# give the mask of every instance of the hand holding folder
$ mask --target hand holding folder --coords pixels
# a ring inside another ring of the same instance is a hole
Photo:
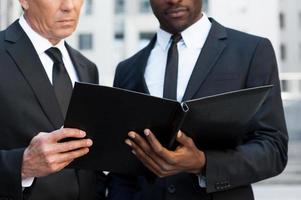
[[[174,175],[185,172],[195,174],[199,174],[202,172],[206,162],[205,153],[196,147],[193,140],[184,133],[180,131],[177,134],[176,140],[179,144],[175,150],[169,150],[161,145],[152,132],[148,128],[144,131],[146,138],[141,137],[140,135],[134,132],[130,132],[129,135],[130,139],[126,139],[126,144],[128,144],[138,159],[154,174],[159,177],[164,177]]]
[[[180,129],[193,139],[198,148],[202,149],[209,148],[216,148],[233,147],[239,143],[247,133],[250,122],[264,101],[268,94],[269,90],[272,86],[265,86],[235,91],[188,101],[182,103],[126,90],[96,85],[80,83],[76,83],[74,88],[65,123],[65,127],[76,128],[83,130],[87,133],[88,137],[92,139],[94,144],[87,155],[76,160],[69,166],[73,168],[96,169],[120,173],[139,174],[145,173],[145,169],[143,166],[131,152],[131,150],[124,142],[127,137],[128,132],[133,131],[143,134],[144,128],[149,128],[156,136],[163,146],[173,149],[176,145],[175,140],[176,134]]]

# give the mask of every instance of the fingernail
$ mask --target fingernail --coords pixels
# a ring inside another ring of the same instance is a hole
[[[80,136],[84,137],[86,134],[84,131],[80,130]]]
[[[88,139],[87,144],[88,146],[92,146],[93,142],[91,139]]]
[[[180,130],[177,135],[178,139],[179,138],[182,136],[182,132]]]
[[[126,141],[125,139],[125,143],[130,146],[132,146],[132,145],[131,141],[127,139]]]
[[[128,135],[129,137],[134,138],[135,138],[135,133],[133,132],[129,132]]]
[[[135,155],[136,155],[136,153],[133,149],[131,152]]]
[[[150,135],[150,130],[149,129],[145,129],[144,132],[145,135],[148,136]]]

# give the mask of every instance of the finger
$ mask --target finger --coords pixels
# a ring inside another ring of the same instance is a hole
[[[74,140],[66,142],[60,143],[55,143],[53,146],[54,150],[55,148],[55,153],[61,153],[76,150],[76,149],[87,148],[91,147],[93,144],[92,140],[90,139],[81,139],[79,140]]]
[[[169,153],[167,149],[161,145],[161,144],[157,139],[155,135],[148,129],[145,129],[144,131],[145,137],[146,135],[147,140],[151,146],[154,151],[158,154],[160,155],[163,154],[167,154]]]
[[[56,164],[56,165],[51,171],[51,173],[56,172],[57,172],[63,169],[70,164],[73,160],[69,160],[71,161],[67,161]]]
[[[75,159],[85,155],[89,152],[89,148],[83,148],[81,149],[80,149],[72,151],[59,154],[57,154],[55,158],[55,162],[58,163],[71,162]]]
[[[128,140],[125,142],[128,144],[130,143],[133,150],[132,151],[141,162],[148,168],[153,172],[156,174],[159,174],[160,172],[160,168],[157,163],[152,160],[146,153],[144,153],[142,149],[133,142],[131,142]]]
[[[168,163],[157,154],[159,153],[156,153],[147,141],[138,134],[134,132],[130,132],[129,135],[135,143],[136,146],[140,146],[138,147],[142,149],[141,150],[151,158],[160,166],[164,166]]]
[[[166,161],[158,156],[153,152],[152,153],[148,152],[146,152],[134,142],[129,140],[126,140],[126,142],[133,150],[133,151],[142,163],[143,162],[146,167],[147,165],[149,169],[152,168],[152,171],[161,177],[164,176],[171,174],[175,174],[178,172],[174,166],[170,164]]]
[[[83,138],[87,135],[86,134],[84,131],[77,129],[65,128],[61,128],[63,129],[59,129],[55,131],[51,132],[51,134],[49,134],[53,140],[53,141],[57,142],[63,139],[68,138]]]
[[[155,151],[157,152],[158,150],[160,154],[162,152],[160,151],[164,151],[162,150],[165,149],[157,139],[155,135],[148,129],[146,129],[145,128],[144,133],[149,143],[154,150]]]
[[[178,172],[178,171],[170,167],[171,168],[165,167],[165,168],[160,165],[158,165],[155,161],[151,160],[145,159],[144,155],[142,155],[138,152],[134,152],[134,155],[135,153],[137,157],[143,164],[144,165],[159,177],[164,177],[177,174]]]
[[[180,144],[184,146],[191,147],[193,144],[194,146],[194,144],[193,140],[184,133],[181,131],[180,130],[177,134],[177,138],[176,139]]]
[[[145,129],[144,133],[145,133],[147,140],[151,146],[151,147],[156,154],[161,158],[167,162],[167,163],[172,165],[176,163],[175,156],[173,156],[173,153],[174,152],[170,151],[161,145],[161,143],[159,142],[155,136],[149,129]]]
[[[158,176],[161,177],[165,176],[169,174],[169,172],[163,169],[159,163],[158,165],[158,161],[153,160],[150,156],[143,151],[138,145],[131,141],[127,140],[126,139],[126,143],[131,146],[131,148],[134,150],[132,151],[136,156],[143,164],[145,166],[154,173]]]
[[[154,153],[153,152],[150,146],[145,139],[140,136],[140,135],[135,132],[131,131],[128,135],[132,140],[135,144],[135,148],[137,146],[143,150],[141,151],[143,151],[150,156]]]

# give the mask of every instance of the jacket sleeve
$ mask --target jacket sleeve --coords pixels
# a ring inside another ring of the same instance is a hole
[[[268,97],[254,118],[251,123],[250,129],[245,139],[242,144],[233,149],[217,150],[209,150],[205,152],[207,162],[206,163],[207,191],[208,193],[226,190],[249,184],[277,175],[283,171],[287,162],[287,148],[288,138],[283,109],[281,97],[279,80],[278,75],[277,64],[273,48],[268,39],[261,39],[257,46],[251,62],[247,76],[246,87],[251,87],[260,85],[273,84],[274,86],[270,92]]]
[[[122,75],[121,75],[122,73],[120,69],[121,68],[121,64],[119,63],[116,68],[114,77],[113,86],[114,87],[120,87],[120,83]]]
[[[21,172],[23,156],[24,149],[15,149],[13,150],[0,150],[0,199],[22,200],[22,195],[21,176]]]

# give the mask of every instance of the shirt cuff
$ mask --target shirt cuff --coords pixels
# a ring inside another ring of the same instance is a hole
[[[30,178],[26,178],[22,180],[22,187],[23,189],[27,187],[29,187],[33,184],[34,178],[35,177],[28,177]]]
[[[200,187],[202,188],[206,188],[207,186],[207,181],[206,177],[200,174],[196,176],[198,176],[198,182]]]

